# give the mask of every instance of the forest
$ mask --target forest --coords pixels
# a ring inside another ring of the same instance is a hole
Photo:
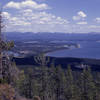
[[[5,56],[2,57],[2,65],[1,72],[0,77],[1,75],[0,82],[0,100],[100,100],[100,72],[92,71],[90,67],[88,66],[82,70],[80,71],[74,71],[72,70],[70,65],[67,66],[67,69],[63,69],[62,66],[55,66],[53,62],[49,68],[47,65],[48,62],[49,64],[49,57],[45,57],[42,53],[42,55],[37,56],[34,58],[35,60],[40,66],[33,67],[31,68],[30,66],[26,68],[22,69],[18,69],[18,68],[15,63],[16,62],[11,62],[11,60],[9,57]]]

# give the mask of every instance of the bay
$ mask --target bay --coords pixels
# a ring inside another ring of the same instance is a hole
[[[73,43],[80,44],[80,48],[73,48],[61,50],[56,51],[48,53],[47,52],[47,56],[54,57],[68,57],[83,58],[87,58],[96,59],[100,59],[100,42],[98,41],[72,41],[74,42],[69,41],[69,43]]]

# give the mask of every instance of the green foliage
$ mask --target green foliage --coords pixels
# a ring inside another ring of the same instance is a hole
[[[20,74],[19,84],[20,82],[19,88],[20,92],[19,93],[24,96],[28,98],[35,98],[33,97],[38,96],[42,99],[40,100],[100,100],[99,93],[100,95],[100,91],[97,91],[97,87],[98,88],[95,83],[95,81],[92,76],[90,68],[88,67],[83,70],[83,72],[80,72],[80,73],[76,80],[75,76],[75,73],[77,77],[77,71],[76,73],[75,71],[73,76],[73,71],[72,71],[70,66],[67,67],[67,69],[62,69],[60,65],[55,67],[53,63],[49,68],[45,66],[42,67],[38,67],[38,69],[28,69],[26,74],[25,75],[23,71],[21,75]]]
[[[5,49],[9,50],[14,47],[14,42],[12,41],[8,42],[7,41],[6,46],[7,48]]]
[[[0,47],[2,50],[3,52],[5,50],[9,50],[14,47],[14,42],[13,41],[7,42],[6,42],[2,40],[0,42]]]
[[[96,96],[97,92],[95,84],[93,77],[91,73],[91,70],[89,66],[88,68],[84,68],[82,75],[82,96],[83,100],[89,99],[87,100],[96,100],[97,96],[97,94]]]
[[[24,88],[25,76],[23,69],[21,72],[20,70],[19,78],[20,79],[16,80],[16,88],[17,88],[19,93],[21,94],[19,95],[24,95],[24,90],[25,86]]]
[[[4,84],[7,83],[7,80],[1,78],[0,80],[0,84]]]
[[[79,100],[79,93],[77,92],[79,92],[75,84],[72,71],[70,66],[67,67],[66,76],[66,83],[65,81],[66,85],[64,89],[64,92],[66,99],[71,100]]]

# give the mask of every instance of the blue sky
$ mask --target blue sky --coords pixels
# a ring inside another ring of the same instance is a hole
[[[3,15],[5,19],[6,27],[6,31],[12,31],[29,32],[56,32],[75,33],[79,33],[96,32],[100,32],[100,0],[3,0],[0,2],[3,7]]]

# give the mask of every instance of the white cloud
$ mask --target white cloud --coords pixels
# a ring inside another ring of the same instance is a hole
[[[16,3],[12,1],[8,3],[5,7],[6,8],[13,8],[20,9],[20,3]]]
[[[73,20],[76,20],[74,21],[79,20],[81,19],[80,16],[73,16]]]
[[[83,11],[79,11],[76,16],[73,16],[73,20],[77,21],[78,20],[85,20],[83,19],[87,17],[87,16]]]
[[[45,3],[39,4],[32,0],[27,0],[20,2],[16,2],[12,1],[8,2],[5,6],[5,8],[13,8],[18,9],[29,8],[37,10],[41,10],[50,9],[50,7],[46,4]]]
[[[94,20],[98,23],[100,23],[100,17],[98,17]]]
[[[18,11],[13,14],[11,14],[10,18],[8,20],[7,30],[10,31],[16,31],[14,30],[18,31],[22,31],[27,32],[27,31],[38,32],[44,32],[48,31],[46,32],[52,32],[50,31],[54,32],[62,30],[63,32],[64,26],[65,25],[69,24],[69,21],[66,19],[64,19],[60,17],[54,15],[50,13],[48,13],[44,11],[35,11],[34,13],[34,10],[27,8],[29,9],[25,9],[17,10]],[[12,26],[12,30],[11,28]],[[15,10],[16,12],[16,9]]]
[[[49,9],[48,5],[44,3],[41,3],[39,4],[32,0],[21,0],[21,2],[16,2],[12,1],[7,3],[5,6],[5,8],[14,8],[12,13],[10,10],[11,9],[5,9],[4,8],[5,12],[3,12],[3,16],[7,19],[7,23],[6,26],[7,24],[6,30],[9,31],[13,31],[30,32],[28,31],[33,32],[67,32],[65,33],[69,32],[72,33],[70,32],[77,33],[75,32],[80,33],[81,31],[81,33],[85,32],[96,31],[96,32],[100,31],[100,26],[93,25],[89,25],[87,21],[84,19],[88,16],[82,11],[79,11],[76,16],[73,16],[73,20],[77,21],[76,24],[72,24],[69,22],[70,21],[59,16],[53,15],[55,14],[48,13],[47,14],[46,9]],[[99,17],[94,20],[99,23],[100,23],[100,19]]]
[[[40,11],[42,10],[49,9],[48,5],[44,4],[45,3],[39,4],[38,5],[35,1],[31,0],[24,0],[26,1],[18,2],[14,2],[12,1],[6,4],[5,7],[6,8],[16,8],[12,10],[14,10],[14,15],[13,12],[11,14],[9,18],[8,17],[8,21],[7,30],[10,31],[22,31],[27,32],[25,31],[40,32],[52,32],[50,31],[54,32],[62,30],[63,32],[64,28],[64,24],[65,25],[69,24],[69,21],[66,19],[64,19],[58,16],[56,16],[50,13],[48,13],[45,11]],[[9,9],[8,10],[9,12]]]
[[[25,21],[17,17],[13,17],[9,19],[9,24],[13,26],[13,25],[16,26],[20,26],[18,27],[23,26],[27,26],[31,25],[31,23],[27,21]]]
[[[2,12],[2,16],[7,19],[9,19],[11,15],[7,12]]]
[[[86,25],[88,23],[86,22],[79,22],[76,24],[82,25]]]
[[[87,17],[87,16],[83,11],[81,11],[77,13],[79,16],[85,18],[83,17]]]

